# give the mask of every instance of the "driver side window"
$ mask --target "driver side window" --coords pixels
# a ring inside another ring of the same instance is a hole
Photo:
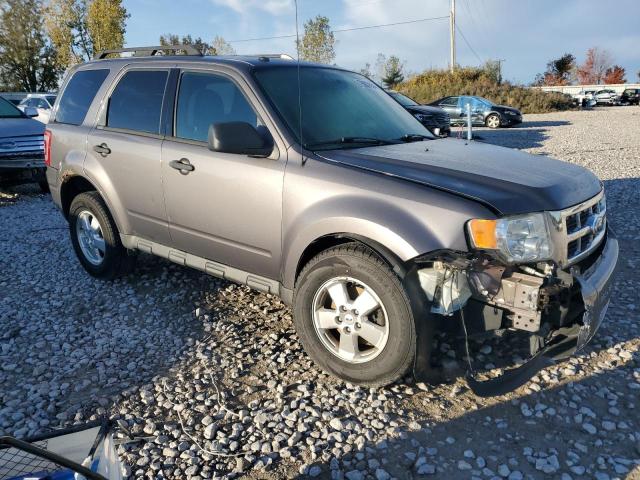
[[[206,142],[210,125],[215,123],[238,122],[246,122],[256,128],[259,124],[257,115],[244,95],[232,80],[220,75],[195,72],[186,72],[181,75],[177,100],[175,127],[175,136],[184,139]]]

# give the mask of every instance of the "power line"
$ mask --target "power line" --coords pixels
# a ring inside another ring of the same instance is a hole
[[[466,38],[464,34],[458,25],[455,26],[456,29],[460,34],[464,41],[471,51],[476,57],[480,63],[482,63],[482,59],[481,58],[476,52]]]
[[[438,17],[433,17],[390,23],[347,28],[336,29],[332,30],[335,33],[354,31],[369,29],[379,28],[402,25],[418,23],[429,21],[446,19],[450,18],[447,16],[442,16]],[[254,41],[290,38],[295,38],[297,34],[291,34],[287,35],[283,35],[266,37],[261,37],[233,40],[229,41],[229,43],[237,43]]]

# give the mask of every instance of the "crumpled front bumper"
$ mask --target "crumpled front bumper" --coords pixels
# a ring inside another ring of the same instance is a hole
[[[599,258],[585,271],[574,275],[581,288],[581,294],[585,309],[581,322],[568,327],[561,328],[552,333],[551,339],[530,360],[518,367],[506,371],[498,377],[484,381],[480,381],[472,377],[467,378],[469,386],[476,395],[486,397],[505,394],[524,384],[540,370],[551,364],[555,361],[567,358],[584,347],[593,337],[600,326],[606,314],[612,293],[613,279],[619,253],[619,244],[613,233],[610,229],[605,244]]]

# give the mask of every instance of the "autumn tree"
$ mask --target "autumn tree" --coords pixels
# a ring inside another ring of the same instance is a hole
[[[55,50],[47,39],[43,28],[42,5],[40,0],[6,0],[0,3],[0,84],[6,89],[27,91],[31,92],[52,90],[56,88],[61,71],[55,62]]]
[[[312,19],[308,20],[304,25],[304,33],[302,38],[296,41],[298,52],[301,59],[318,63],[331,64],[335,58],[335,52],[334,48],[336,43],[335,37],[330,27],[329,18],[319,15]]]
[[[384,66],[384,75],[382,79],[383,84],[388,88],[394,88],[398,84],[404,81],[404,76],[403,71],[405,64],[396,56],[392,54],[387,60]]]
[[[603,80],[605,84],[621,84],[626,83],[626,77],[625,79],[626,72],[624,68],[618,65],[614,65],[614,66],[606,70]]]
[[[581,84],[600,84],[603,80],[606,72],[612,65],[612,57],[609,51],[596,47],[588,49],[585,61],[582,65],[578,66],[576,71],[578,80]]]
[[[118,49],[123,47],[126,28],[126,21],[129,16],[121,0],[49,0],[45,12],[45,27],[57,52],[57,61],[61,66],[65,67],[91,59],[96,53],[103,50]]]

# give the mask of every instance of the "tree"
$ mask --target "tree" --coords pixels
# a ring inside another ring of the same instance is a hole
[[[221,36],[216,35],[211,44],[210,51],[211,55],[235,55],[236,53],[234,47]]]
[[[371,70],[371,65],[370,63],[366,63],[364,67],[361,69],[360,69],[359,73],[370,79],[373,79],[373,74]]]
[[[610,68],[612,63],[612,55],[606,50],[600,49],[597,47],[593,47],[588,50],[584,64],[580,65],[576,70],[578,81],[582,84],[600,84],[603,80],[606,70]]]
[[[331,30],[328,17],[319,15],[312,19],[308,20],[304,25],[304,34],[302,39],[296,41],[298,52],[301,59],[320,63],[331,64],[335,58],[335,51],[334,49],[336,42],[334,34]]]
[[[121,0],[49,0],[45,13],[45,27],[57,52],[57,60],[60,65],[65,68],[76,63],[88,60],[101,50],[118,49],[123,47],[126,28],[126,20],[129,16]]]
[[[6,0],[0,4],[0,84],[6,89],[27,91],[31,92],[52,90],[57,88],[58,80],[62,70],[55,64],[55,52],[53,47],[47,40],[43,29],[42,6],[39,0]]]
[[[605,84],[621,84],[626,83],[626,77],[625,79],[626,72],[624,68],[617,65],[614,66],[606,70],[603,80]]]
[[[534,82],[535,85],[545,85],[549,86],[566,85],[570,82],[572,73],[575,68],[575,57],[569,53],[565,53],[564,55],[547,63],[546,71],[542,74],[538,74]]]
[[[166,34],[160,36],[159,41],[161,46],[190,45],[195,47],[204,54],[208,54],[211,48],[210,45],[199,37],[194,39],[190,34],[181,37],[175,34]],[[166,50],[165,54],[180,54],[183,52],[171,50]]]
[[[490,79],[494,82],[498,84],[502,84],[502,80],[501,67],[500,60],[487,60],[483,68]]]
[[[404,63],[397,56],[392,55],[388,59],[385,64],[384,69],[384,75],[382,79],[383,84],[388,88],[392,88],[403,81],[404,81],[404,73],[403,75]]]

